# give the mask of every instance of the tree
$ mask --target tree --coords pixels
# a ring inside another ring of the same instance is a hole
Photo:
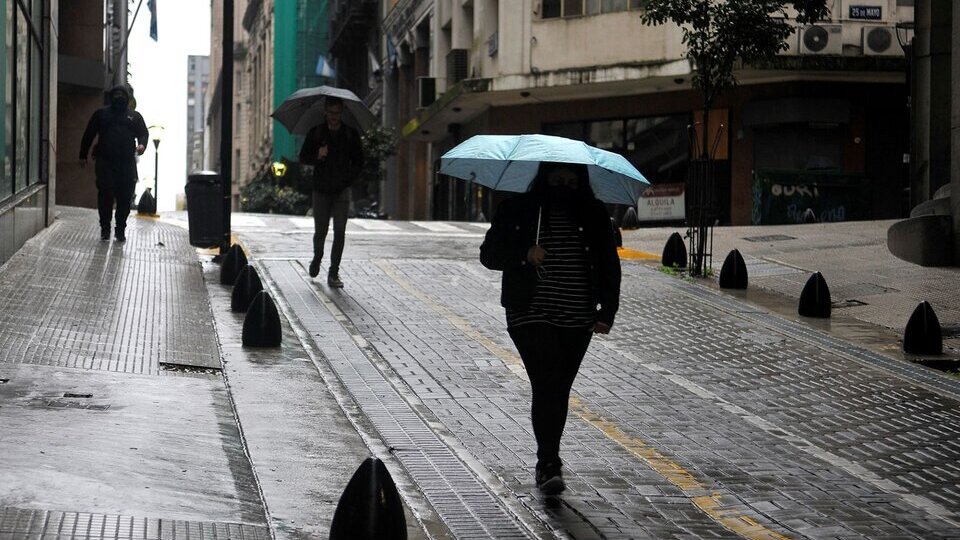
[[[795,19],[800,24],[811,23],[826,17],[829,11],[825,0],[646,0],[644,9],[639,16],[646,25],[658,25],[672,22],[680,26],[688,57],[694,65],[693,86],[702,92],[704,111],[698,171],[705,175],[704,184],[709,181],[710,146],[709,141],[709,114],[716,100],[726,90],[736,85],[734,69],[738,62],[748,65],[769,59],[788,47],[785,41],[796,29],[788,23],[787,7],[792,6],[796,12]],[[695,275],[703,275],[703,257],[705,249],[707,223],[704,216],[695,216],[690,230],[695,227],[696,245],[692,245],[690,252],[694,259],[692,271]]]
[[[360,176],[358,188],[364,198],[378,198],[379,190],[379,185],[383,177],[385,161],[396,153],[396,132],[392,129],[386,128],[378,124],[374,124],[362,134],[362,138],[364,157],[364,163]]]

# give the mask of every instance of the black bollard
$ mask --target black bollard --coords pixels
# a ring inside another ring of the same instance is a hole
[[[142,195],[137,205],[138,214],[147,215],[156,215],[157,203],[155,199],[148,188]]]
[[[226,285],[233,285],[236,281],[238,275],[243,267],[247,265],[247,259],[242,249],[239,244],[234,244],[229,249],[223,259],[221,266],[221,272],[220,283]]]
[[[615,220],[611,216],[610,220],[612,229],[614,234],[616,245],[618,247],[623,247],[623,242],[621,230],[617,226]]]
[[[683,239],[678,232],[674,232],[669,238],[664,248],[662,255],[661,264],[666,267],[672,267],[675,265],[680,268],[687,268],[687,251]]]
[[[240,272],[234,285],[231,298],[231,310],[235,312],[246,312],[253,299],[259,292],[263,290],[263,285],[255,268],[247,263]]]
[[[635,229],[639,227],[639,220],[636,211],[634,207],[629,207],[626,211],[622,220],[621,226],[625,229]]]
[[[407,534],[403,506],[398,492],[389,472],[379,459],[370,457],[361,464],[347,485],[340,499],[331,525],[330,540],[372,540],[376,539],[391,540],[406,540]]]
[[[927,301],[923,301],[914,310],[906,326],[903,341],[903,349],[905,353],[921,355],[939,355],[943,353],[942,333],[940,323],[932,307]]]
[[[278,311],[272,298],[267,291],[260,291],[253,299],[249,306],[244,321],[242,331],[242,345],[249,347],[279,347],[281,343],[282,329]]]
[[[719,278],[719,287],[727,289],[747,289],[748,285],[748,272],[743,258],[737,249],[733,249],[727,256],[722,266]]]
[[[821,318],[829,318],[831,315],[831,298],[829,289],[825,280],[820,272],[815,272],[808,280],[801,293],[799,303],[798,312],[801,316]]]

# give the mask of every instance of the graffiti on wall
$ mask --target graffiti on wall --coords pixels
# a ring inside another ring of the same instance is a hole
[[[802,223],[814,220],[818,222],[835,222],[870,218],[869,188],[868,180],[861,176],[819,172],[778,170],[755,170],[752,191],[753,204],[752,215],[752,224],[781,224]]]

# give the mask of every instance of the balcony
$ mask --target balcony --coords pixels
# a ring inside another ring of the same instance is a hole
[[[339,49],[349,46],[352,42],[365,40],[369,31],[378,25],[378,0],[332,0],[329,6],[329,10],[331,34],[330,49],[336,55]]]

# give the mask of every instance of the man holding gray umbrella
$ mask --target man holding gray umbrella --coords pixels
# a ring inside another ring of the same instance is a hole
[[[327,279],[330,288],[343,288],[343,282],[339,275],[339,267],[345,243],[345,233],[350,197],[350,185],[359,177],[363,163],[363,154],[361,138],[357,131],[342,122],[344,106],[343,100],[334,96],[326,96],[324,104],[325,120],[308,132],[301,148],[299,158],[302,163],[314,166],[312,199],[315,230],[313,241],[313,257],[309,267],[309,275],[314,278],[319,274],[330,218],[334,223],[334,238]]]
[[[348,90],[325,85],[298,90],[286,98],[271,115],[293,135],[307,135],[300,151],[300,163],[314,166],[313,181],[313,213],[315,222],[314,255],[309,267],[310,277],[316,277],[319,273],[330,219],[334,219],[334,240],[328,272],[328,286],[335,288],[344,287],[339,275],[339,266],[345,242],[344,235],[350,201],[350,185],[359,177],[363,163],[362,140],[359,133],[367,129],[377,120],[358,96]]]

